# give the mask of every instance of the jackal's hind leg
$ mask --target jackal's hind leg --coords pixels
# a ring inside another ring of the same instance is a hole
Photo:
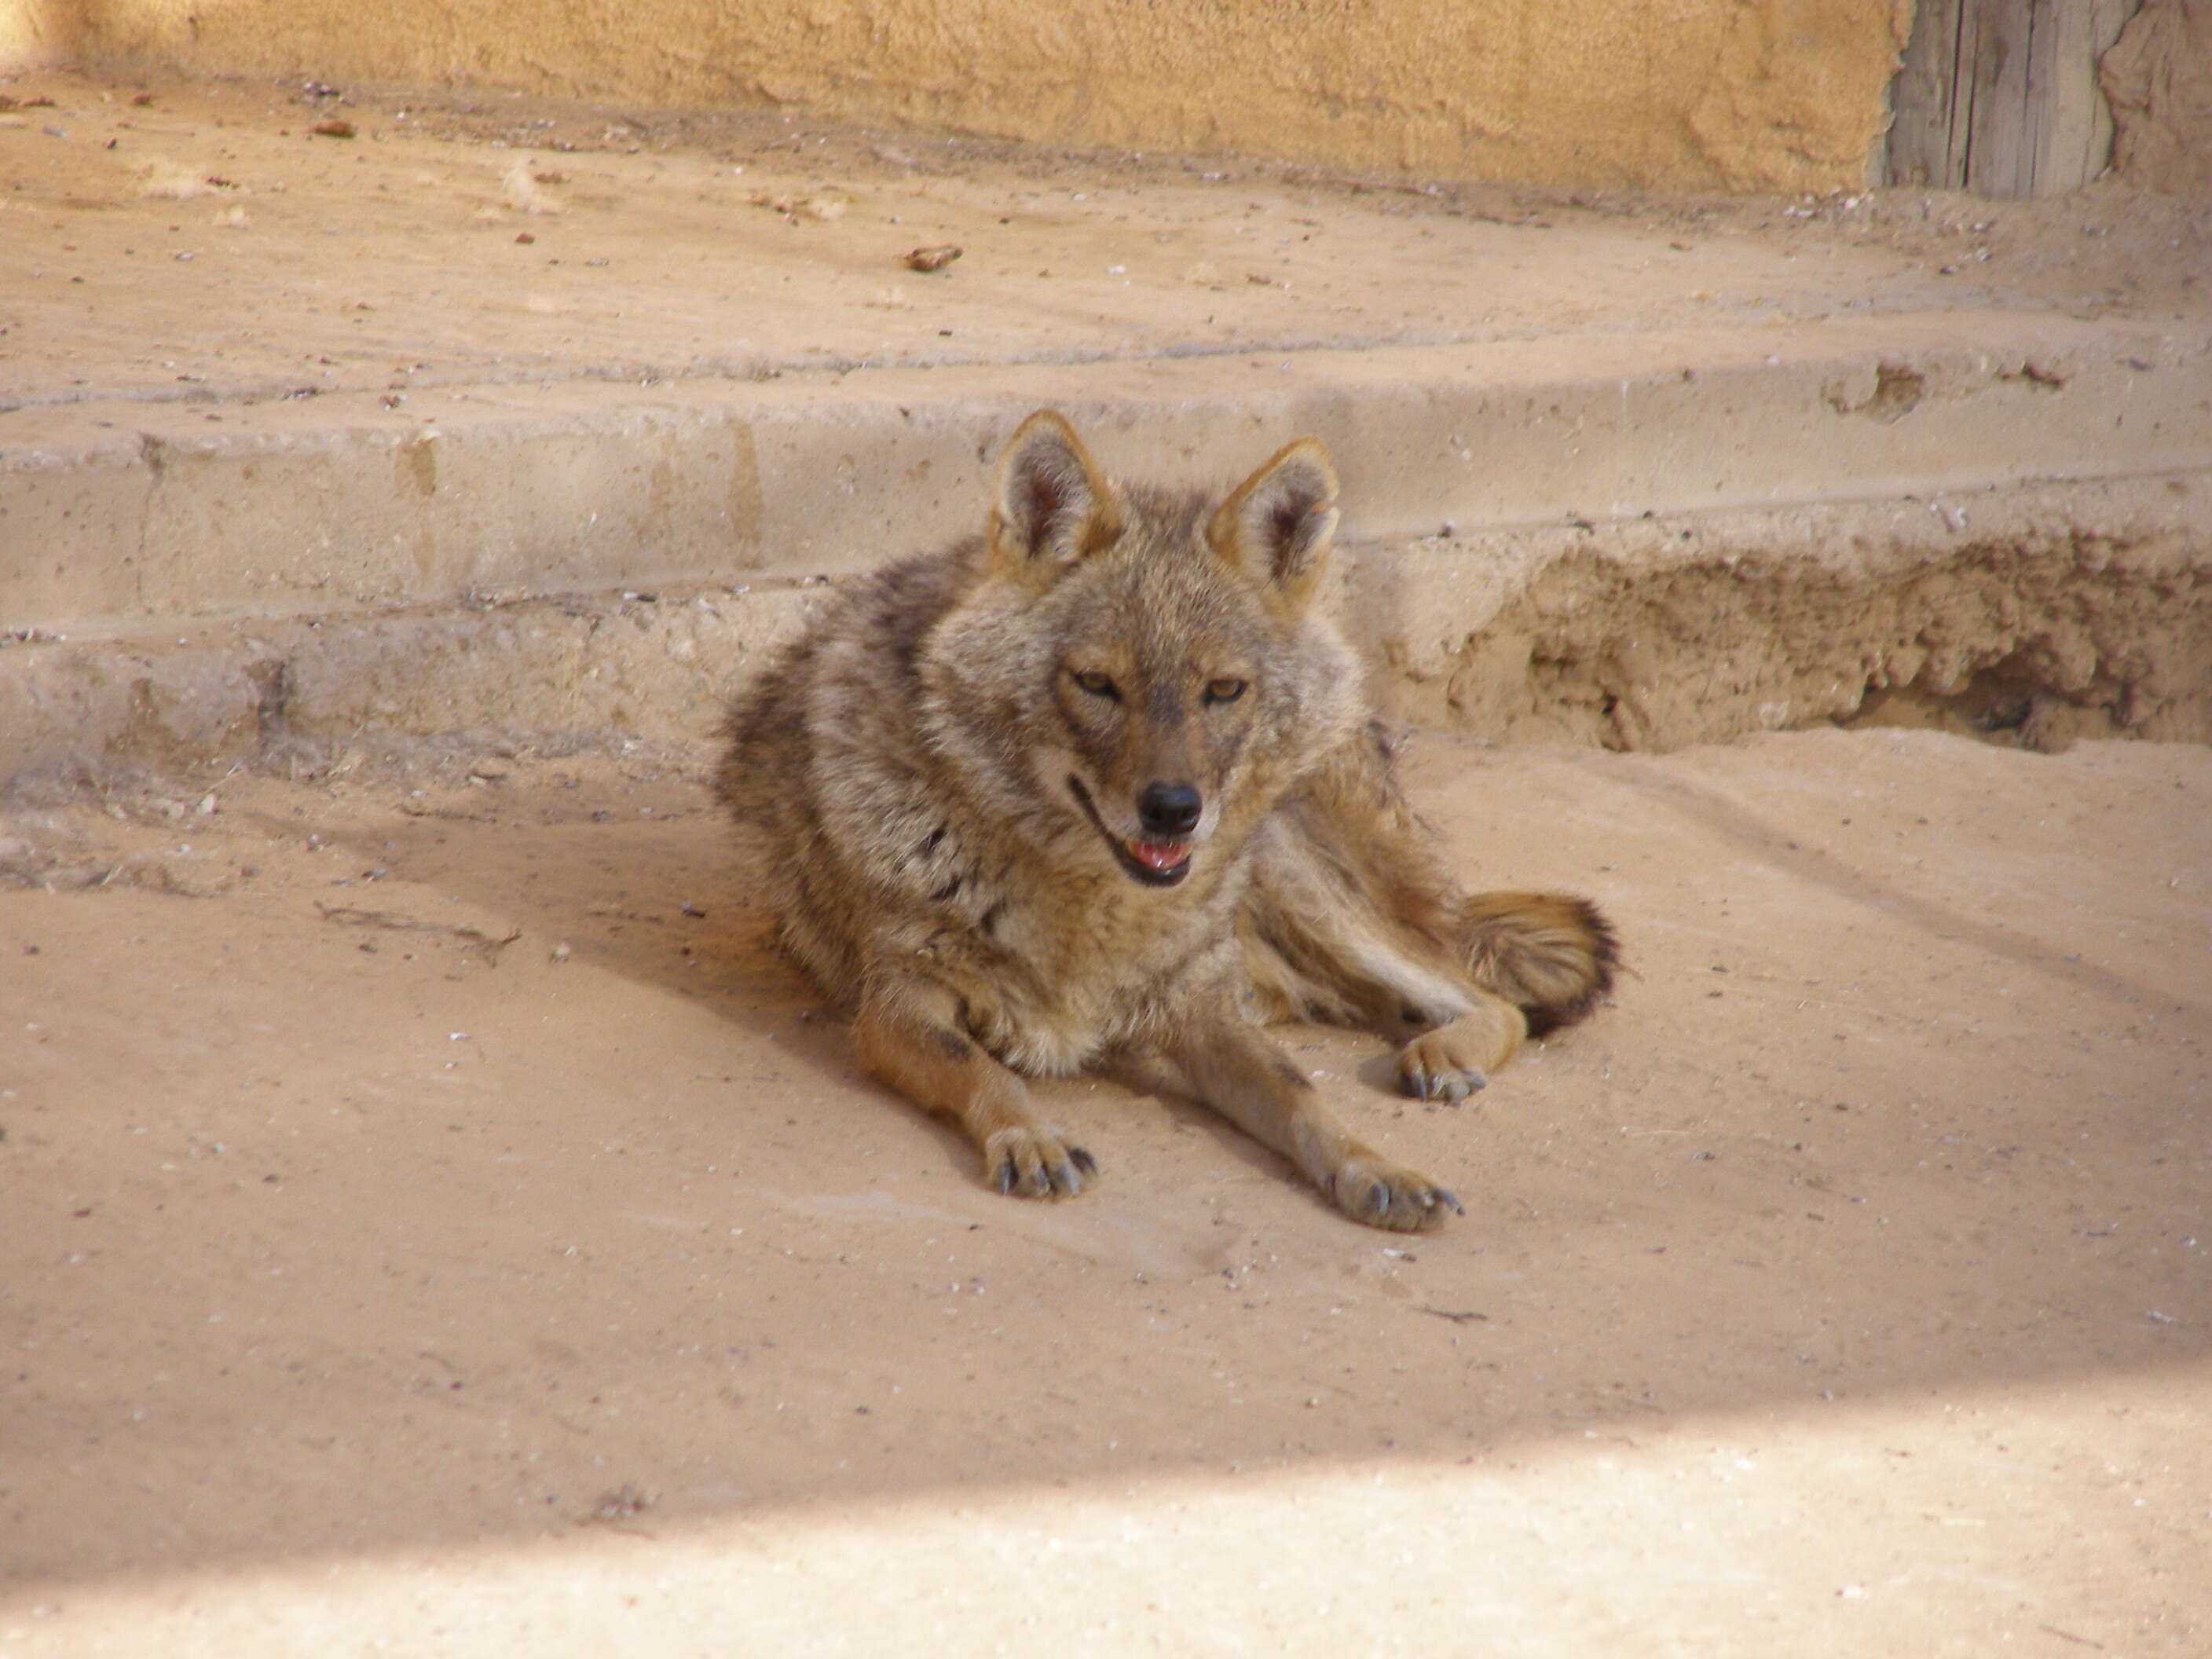
[[[1073,1195],[1098,1170],[1091,1154],[1036,1117],[1023,1080],[961,1031],[954,998],[933,986],[866,997],[851,1030],[859,1056],[866,1068],[910,1101],[956,1121],[974,1141],[983,1158],[985,1176],[1002,1193],[1025,1197]]]

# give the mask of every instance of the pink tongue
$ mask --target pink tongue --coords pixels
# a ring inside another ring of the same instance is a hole
[[[1137,840],[1128,843],[1130,853],[1141,865],[1158,872],[1164,873],[1180,866],[1188,860],[1189,850],[1188,843],[1178,842],[1157,842]]]

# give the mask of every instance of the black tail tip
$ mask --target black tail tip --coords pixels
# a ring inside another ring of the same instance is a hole
[[[1621,961],[1618,935],[1612,923],[1592,902],[1579,897],[1559,895],[1554,900],[1566,914],[1564,931],[1575,935],[1575,948],[1586,958],[1582,965],[1584,981],[1575,994],[1563,1000],[1522,1006],[1531,1038],[1538,1038],[1586,1018],[1612,992]]]

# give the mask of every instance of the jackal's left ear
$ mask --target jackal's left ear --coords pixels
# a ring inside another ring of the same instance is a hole
[[[1109,544],[1121,533],[1121,513],[1110,487],[1065,417],[1048,409],[1033,413],[1018,428],[1001,457],[988,536],[994,567],[1000,574],[1033,582],[1049,581],[1081,559]]]
[[[1317,440],[1305,437],[1285,447],[1242,485],[1216,510],[1206,526],[1206,541],[1220,557],[1293,609],[1302,609],[1310,599],[1327,563],[1338,514],[1338,482],[1326,451]]]

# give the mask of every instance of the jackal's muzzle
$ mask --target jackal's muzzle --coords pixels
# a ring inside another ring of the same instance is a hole
[[[1188,785],[1152,784],[1139,797],[1139,836],[1122,837],[1107,825],[1083,781],[1071,774],[1067,781],[1072,794],[1114,853],[1127,874],[1146,885],[1166,887],[1178,884],[1189,873],[1193,848],[1189,836],[1200,820],[1203,805],[1198,790]]]

